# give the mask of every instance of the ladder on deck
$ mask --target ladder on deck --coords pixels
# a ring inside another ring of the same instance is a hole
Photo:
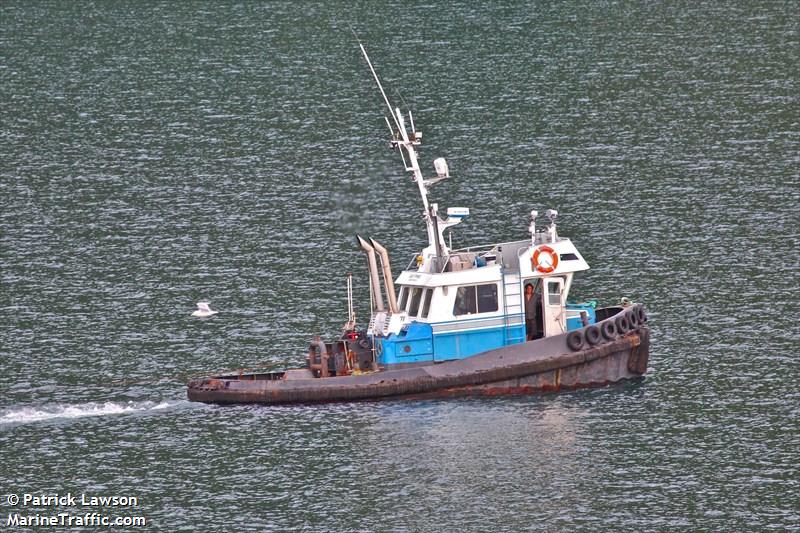
[[[525,342],[525,329],[524,310],[522,306],[523,298],[522,298],[520,277],[518,272],[508,272],[504,268],[502,272],[503,284],[504,322],[504,337],[505,345],[515,344]],[[511,327],[516,327],[518,331],[511,331]],[[522,334],[518,333],[520,324]]]

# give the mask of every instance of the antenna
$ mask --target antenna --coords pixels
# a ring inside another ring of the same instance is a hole
[[[405,107],[408,113],[412,133],[416,133],[413,117],[410,107],[403,97],[399,91],[395,89],[394,93],[400,100]]]
[[[394,123],[399,131],[401,128],[400,124],[395,116],[391,105],[373,66],[363,45],[358,38],[358,36],[353,29],[353,33],[356,39],[368,65],[373,76],[393,119]]]

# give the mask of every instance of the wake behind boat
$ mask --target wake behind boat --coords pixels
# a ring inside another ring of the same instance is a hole
[[[428,244],[394,280],[387,250],[374,240],[356,237],[367,258],[372,306],[369,326],[357,329],[353,312],[352,281],[348,276],[349,317],[340,339],[329,343],[316,338],[310,343],[305,367],[277,372],[219,375],[189,381],[188,399],[212,403],[293,403],[477,395],[519,394],[601,385],[644,375],[649,357],[649,329],[642,304],[598,308],[592,303],[569,303],[568,298],[575,274],[590,268],[570,239],[557,235],[556,210],[546,210],[547,226],[537,227],[538,212],[532,210],[526,239],[451,250],[444,235],[469,215],[469,208],[451,207],[442,219],[438,204],[427,201],[430,186],[449,177],[448,163],[442,158],[434,160],[435,177],[425,180],[419,167],[417,150],[423,135],[415,129],[412,116],[391,105],[364,48],[360,47],[389,111],[390,145],[399,151],[406,171],[410,173],[419,190],[427,229]]]

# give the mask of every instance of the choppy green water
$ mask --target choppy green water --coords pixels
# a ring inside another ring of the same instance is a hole
[[[14,509],[6,494],[81,492],[139,497],[138,508],[103,512],[144,515],[156,530],[490,531],[604,529],[792,529],[800,527],[800,454],[797,301],[800,140],[798,7],[792,2],[598,3],[423,4],[118,3],[5,2],[0,9],[0,179],[0,518]],[[366,275],[352,234],[369,234],[389,246],[397,270],[425,243],[416,192],[386,144],[381,103],[348,26],[356,27],[393,98],[406,100],[423,135],[422,161],[447,155],[455,179],[437,186],[432,193],[442,206],[469,205],[473,216],[455,232],[456,245],[524,238],[530,209],[558,208],[561,234],[571,236],[593,268],[575,285],[576,296],[611,301],[624,295],[647,304],[654,332],[649,375],[642,383],[542,397],[277,408],[207,406],[185,402],[184,378],[216,369],[299,363],[312,333],[334,334],[345,319],[344,274],[354,270],[364,316]],[[209,299],[221,314],[203,322],[188,317],[199,299]]]

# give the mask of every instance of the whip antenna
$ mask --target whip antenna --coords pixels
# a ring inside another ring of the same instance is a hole
[[[358,38],[354,31],[353,32],[355,37],[363,54],[378,87],[389,110],[396,127],[398,131],[402,129],[385,92],[374,68],[363,45]]]

